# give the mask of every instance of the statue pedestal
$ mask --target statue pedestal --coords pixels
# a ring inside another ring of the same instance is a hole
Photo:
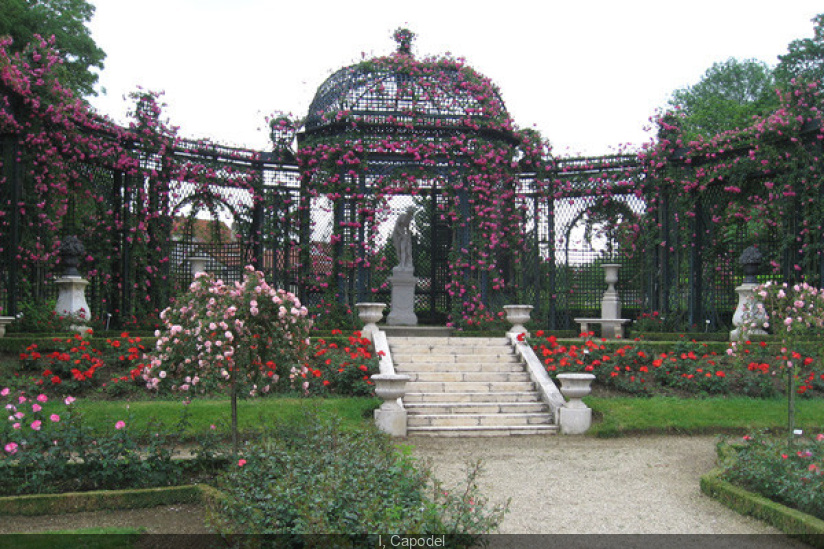
[[[59,315],[69,316],[81,323],[88,321],[91,316],[90,309],[85,297],[85,290],[89,283],[88,281],[79,276],[64,276],[54,280],[59,289],[58,298],[55,307],[55,312]],[[83,333],[87,327],[82,325],[78,325],[71,328]]]
[[[392,275],[389,279],[392,287],[391,304],[391,309],[387,319],[387,325],[393,325],[410,326],[417,325],[417,317],[414,311],[415,298],[414,294],[417,280],[414,276],[412,270],[399,270],[395,268]]]
[[[735,288],[735,290],[738,294],[738,304],[733,316],[732,322],[735,327],[730,333],[730,341],[739,341],[743,338],[754,335],[763,336],[769,335],[760,327],[767,320],[766,313],[758,308],[760,301],[756,298],[754,290],[759,284],[746,282]]]

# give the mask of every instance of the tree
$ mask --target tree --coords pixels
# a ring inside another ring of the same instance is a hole
[[[809,81],[819,81],[824,79],[824,12],[811,20],[815,23],[813,38],[807,38],[795,40],[788,45],[788,54],[778,56],[780,61],[775,71],[777,80],[782,83],[786,83],[793,79],[801,79]]]
[[[189,395],[216,389],[228,389],[231,397],[231,429],[234,454],[238,452],[237,398],[242,390],[252,396],[268,392],[279,379],[289,377],[293,379],[306,372],[306,363],[310,325],[307,318],[308,312],[294,294],[273,288],[266,283],[262,273],[247,265],[242,282],[227,284],[206,273],[198,273],[188,291],[178,298],[174,306],[164,310],[160,315],[165,327],[160,331],[156,348],[143,372],[148,388],[157,389],[163,384],[172,384],[172,390]]]
[[[763,62],[756,60],[740,60],[731,58],[726,61],[713,64],[705,73],[700,81],[695,85],[676,90],[669,101],[670,106],[682,112],[684,118],[680,122],[685,138],[691,140],[700,136],[711,137],[728,130],[745,127],[751,124],[753,117],[769,114],[778,107],[778,98],[775,92],[775,80],[771,69]]]
[[[55,47],[63,60],[63,64],[58,70],[57,77],[63,85],[73,90],[81,96],[96,95],[94,88],[99,76],[92,69],[102,69],[105,53],[96,45],[86,25],[92,18],[95,8],[85,0],[3,0],[0,4],[0,37],[8,36],[14,39],[10,51],[23,51],[37,34],[46,39],[55,37]]]

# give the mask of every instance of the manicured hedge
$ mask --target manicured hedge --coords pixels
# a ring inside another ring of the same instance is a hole
[[[81,492],[0,497],[0,515],[24,515],[31,516],[96,511],[107,509],[133,509],[185,503],[199,503],[204,501],[201,485],[185,485],[181,486],[142,489]]]
[[[768,523],[792,537],[796,537],[815,547],[824,547],[824,521],[733,485],[719,478],[722,473],[722,469],[717,469],[701,477],[700,485],[702,492],[741,514],[754,517]]]

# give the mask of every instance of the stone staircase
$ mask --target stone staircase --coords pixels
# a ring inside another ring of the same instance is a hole
[[[499,436],[549,434],[558,431],[549,408],[541,399],[523,364],[519,360],[506,338],[398,337],[389,337],[388,341],[396,373],[411,376],[403,402],[408,414],[407,429],[410,436]]]

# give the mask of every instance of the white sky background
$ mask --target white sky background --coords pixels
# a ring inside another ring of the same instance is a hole
[[[496,83],[517,126],[537,128],[552,144],[556,155],[606,154],[627,143],[638,146],[652,138],[644,130],[655,110],[664,106],[673,90],[696,83],[712,64],[732,57],[760,59],[773,66],[792,40],[813,36],[813,16],[824,11],[822,0],[693,0],[689,2],[617,0],[413,0],[402,2],[387,0],[89,0],[97,9],[90,26],[94,40],[108,55],[99,82],[107,93],[91,100],[96,109],[123,124],[130,102],[122,98],[138,87],[165,92],[166,115],[183,137],[208,138],[221,143],[264,150],[270,148],[264,117],[278,110],[303,118],[318,86],[335,71],[366,57],[386,55],[397,49],[390,33],[402,25],[418,34],[412,50],[418,58],[450,52]]]

